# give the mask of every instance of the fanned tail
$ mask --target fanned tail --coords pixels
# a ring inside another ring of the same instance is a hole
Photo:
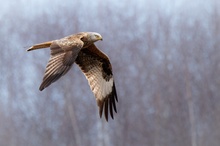
[[[49,42],[46,42],[34,45],[28,49],[26,50],[28,51],[32,51],[33,50],[45,48],[50,47],[50,46],[52,43],[52,41],[47,41]]]

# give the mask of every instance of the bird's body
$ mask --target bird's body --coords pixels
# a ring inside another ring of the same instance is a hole
[[[90,87],[96,98],[97,103],[99,107],[99,112],[101,118],[103,110],[104,108],[105,117],[108,122],[108,109],[112,118],[114,118],[113,113],[113,108],[116,113],[117,111],[115,101],[117,101],[117,95],[112,72],[112,68],[108,57],[95,46],[94,43],[95,42],[102,39],[101,35],[97,33],[93,32],[82,32],[75,34],[71,35],[58,40],[50,41],[34,45],[27,50],[28,51],[50,47],[51,51],[51,56],[47,65],[44,77],[39,89],[41,91],[52,83],[58,80],[62,76],[66,74],[74,63],[74,62],[79,66],[86,77],[89,83]]]

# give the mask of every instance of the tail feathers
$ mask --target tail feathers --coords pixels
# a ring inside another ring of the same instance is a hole
[[[28,49],[26,50],[28,51],[32,51],[33,50],[45,48],[50,47],[50,46],[52,43],[52,41],[47,41],[49,42],[46,42],[34,45]]]

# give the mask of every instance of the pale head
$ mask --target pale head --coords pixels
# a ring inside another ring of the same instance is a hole
[[[102,36],[98,33],[94,32],[88,32],[88,36],[87,36],[89,40],[90,41],[95,42],[99,40],[102,40]]]

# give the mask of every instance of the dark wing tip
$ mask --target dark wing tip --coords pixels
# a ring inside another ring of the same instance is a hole
[[[32,50],[30,49],[32,48],[30,48],[26,50],[27,52]]]
[[[40,91],[44,90],[46,87],[43,81],[39,88]]]
[[[105,118],[107,122],[108,120],[108,98],[107,101],[105,101],[104,105],[105,103]],[[111,105],[110,104],[110,106],[111,106]]]
[[[101,119],[103,111],[104,102],[98,101],[99,111],[99,115]]]
[[[104,109],[104,113],[106,121],[108,122],[108,113],[110,113],[111,118],[114,119],[114,115],[113,112],[114,110],[116,114],[117,112],[116,104],[115,99],[118,102],[117,96],[115,88],[115,85],[113,85],[113,89],[111,93],[107,95],[104,101],[99,101],[98,106],[99,104],[99,114],[101,119],[103,111]]]
[[[113,83],[113,93],[115,98],[114,98],[118,103],[118,99],[116,89],[114,81]],[[117,114],[117,111],[116,112]]]
[[[40,86],[39,89],[41,91],[45,88]]]
[[[35,50],[34,46],[33,46],[31,47],[30,47],[26,50],[27,52],[30,51]]]

